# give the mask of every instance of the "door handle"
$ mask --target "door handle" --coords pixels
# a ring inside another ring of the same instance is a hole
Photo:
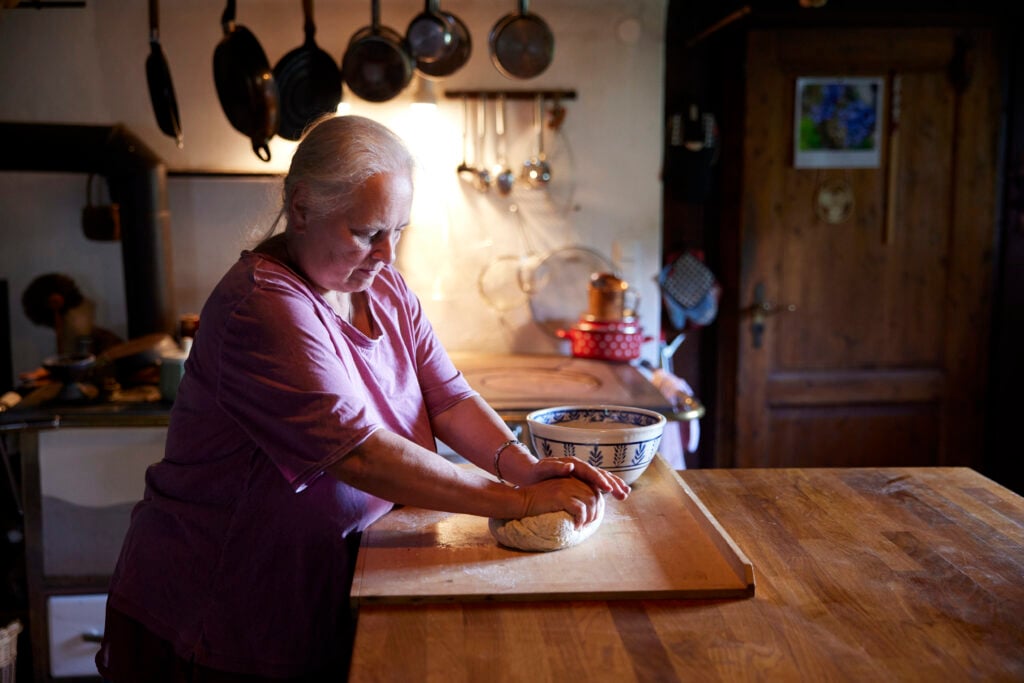
[[[762,345],[765,322],[768,317],[781,312],[792,312],[798,309],[795,304],[779,304],[766,299],[764,283],[756,283],[754,290],[754,301],[749,305],[743,308],[741,312],[751,316],[751,330],[753,347],[759,349]]]

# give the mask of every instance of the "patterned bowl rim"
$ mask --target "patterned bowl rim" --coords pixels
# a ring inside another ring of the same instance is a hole
[[[642,425],[630,425],[642,429],[657,427],[664,427],[668,419],[662,414],[652,410],[638,407],[612,404],[580,404],[578,405],[563,405],[544,408],[532,411],[526,417],[527,423],[545,426],[559,426],[569,429],[582,429],[563,425],[545,420],[544,417],[548,414],[560,412],[621,412],[644,416],[651,419],[650,423]]]

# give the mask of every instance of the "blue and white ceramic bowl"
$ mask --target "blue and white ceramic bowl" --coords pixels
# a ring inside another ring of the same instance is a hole
[[[565,405],[537,410],[527,414],[527,422],[535,454],[539,457],[575,457],[616,474],[630,485],[645,471],[657,451],[667,419],[655,411],[619,405]]]

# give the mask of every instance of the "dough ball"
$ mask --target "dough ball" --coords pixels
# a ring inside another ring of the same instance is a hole
[[[591,522],[578,529],[575,528],[572,516],[564,511],[555,512],[511,520],[493,518],[489,520],[489,530],[500,545],[515,549],[533,551],[551,551],[567,548],[578,544],[590,537],[599,527],[603,519],[605,505],[603,496],[599,496],[598,516]]]

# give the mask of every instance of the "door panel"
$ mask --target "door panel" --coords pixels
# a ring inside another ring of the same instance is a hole
[[[934,464],[938,456],[939,417],[935,402],[901,404],[879,403],[848,406],[843,405],[801,406],[793,407],[779,406],[772,409],[772,433],[769,451],[774,460],[758,465],[772,467],[829,466],[892,466],[895,458],[903,466],[920,466]]]
[[[996,154],[999,108],[995,53],[986,31],[965,37],[947,29],[841,30],[751,30],[748,42],[741,250],[739,338],[736,407],[737,422],[735,466],[970,464],[981,451],[982,402],[987,364],[990,257],[995,235]],[[793,167],[792,138],[796,78],[805,76],[877,76],[885,79],[882,161],[877,169],[798,169]],[[816,205],[823,188],[840,188],[850,207],[846,219],[831,221]]]

